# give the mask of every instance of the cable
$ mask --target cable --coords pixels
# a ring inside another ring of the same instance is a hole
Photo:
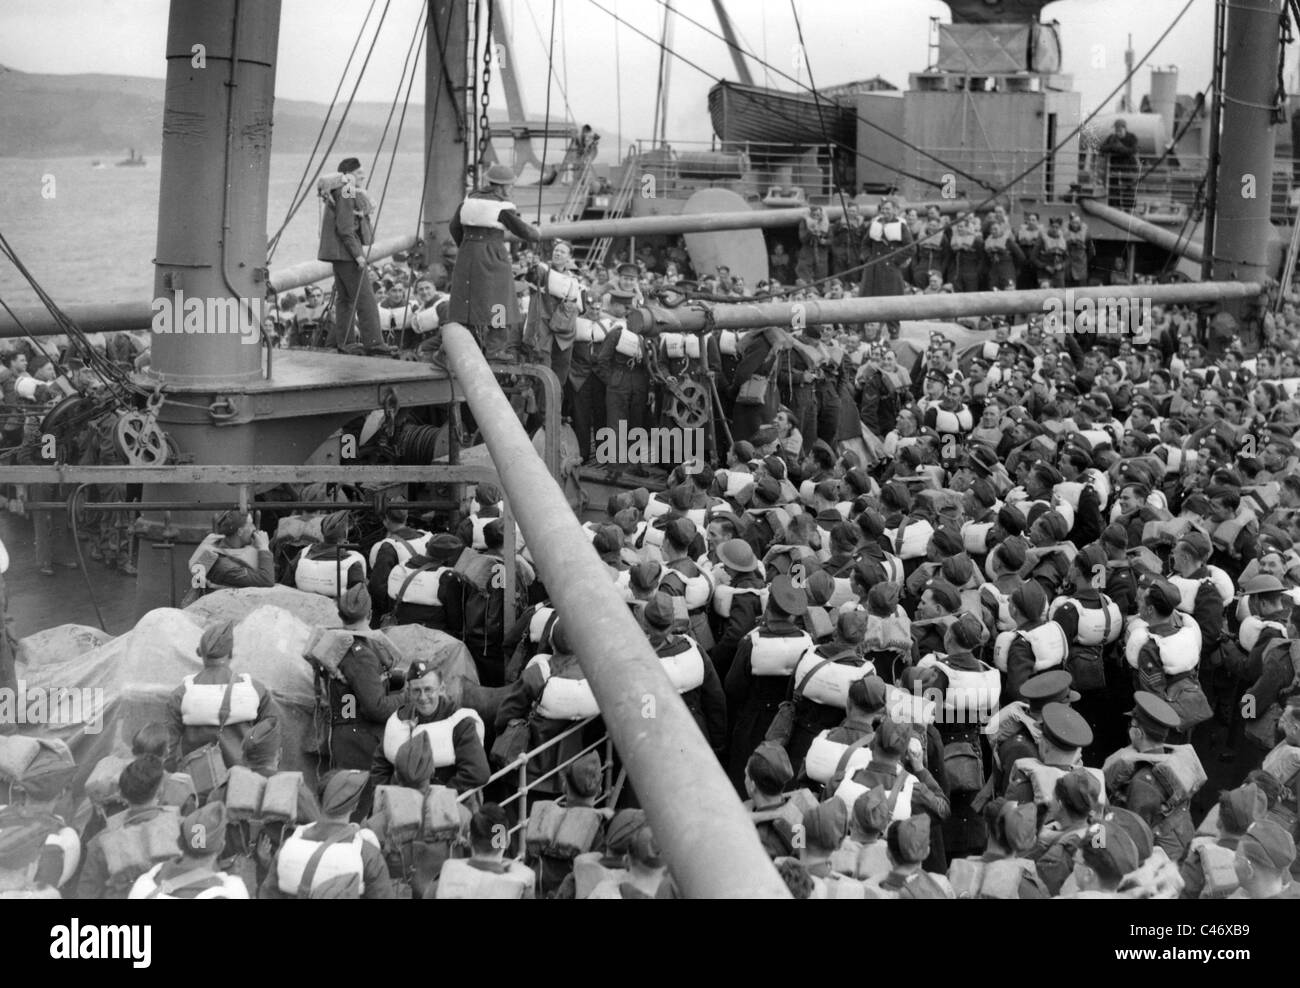
[[[296,201],[305,183],[317,150],[328,126],[329,119],[332,114],[345,79],[367,25],[373,12],[377,0],[371,0],[369,8],[358,32],[320,127],[316,139],[290,201],[291,205]],[[273,255],[280,237],[291,218],[290,213],[268,243],[268,262]]]
[[[666,48],[662,43],[603,6],[596,0],[588,0],[593,6],[612,17],[634,32],[715,82],[723,81],[699,65],[677,52]],[[943,186],[942,182],[903,170],[897,166],[868,155],[840,141],[833,141],[833,145],[846,151],[858,158],[880,166],[896,174],[910,178],[920,183],[937,188]],[[757,95],[754,100],[766,107],[768,111],[778,119],[797,124],[802,122],[797,118],[779,110],[774,102]]]
[[[829,143],[829,137],[827,130],[820,96],[816,88],[810,59],[808,55],[798,11],[794,0],[790,0],[791,11],[795,22],[798,38],[804,61],[809,72],[809,80],[817,111],[820,126],[824,142]],[[835,179],[834,157],[828,162],[830,169],[830,179],[838,194],[841,206],[847,217],[847,205],[842,187]]]
[[[540,174],[538,184],[538,220],[541,221],[543,205],[543,194],[546,182],[546,175],[545,171],[549,145],[549,131],[551,119],[551,91],[554,74],[553,63],[556,20],[557,0],[552,0],[551,9],[550,37],[548,51],[548,56],[545,118],[543,138],[543,145]]]

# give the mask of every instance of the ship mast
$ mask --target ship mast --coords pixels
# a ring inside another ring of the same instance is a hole
[[[743,51],[739,45],[736,33],[724,5],[723,0],[712,0],[712,4],[728,47],[740,83],[747,85],[753,85],[753,79],[744,56]]]

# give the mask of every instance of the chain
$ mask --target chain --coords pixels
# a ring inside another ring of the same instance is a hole
[[[487,27],[483,49],[483,61],[482,84],[480,96],[479,136],[476,161],[473,169],[476,179],[481,177],[479,172],[485,160],[486,151],[490,140],[490,124],[488,112],[490,97],[491,66],[493,46],[492,37],[494,4],[488,2]]]

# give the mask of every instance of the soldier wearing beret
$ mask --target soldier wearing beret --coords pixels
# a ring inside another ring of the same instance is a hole
[[[799,860],[813,880],[814,890],[810,899],[861,898],[861,890],[853,888],[854,882],[833,870],[832,857],[840,847],[848,828],[848,811],[842,800],[833,799],[805,811],[800,825]]]
[[[1300,883],[1291,878],[1291,869],[1296,857],[1296,846],[1292,834],[1272,820],[1258,820],[1252,824],[1238,842],[1234,862],[1240,886],[1232,898],[1273,899],[1300,899]]]
[[[742,805],[751,814],[761,843],[769,855],[774,858],[790,854],[797,849],[794,839],[794,826],[798,822],[799,812],[790,802],[790,794],[783,791],[794,775],[788,755],[783,748],[772,742],[764,742],[755,749],[746,762],[743,780],[744,791],[747,797]]]
[[[693,649],[699,653],[703,669],[701,683],[680,693],[681,697],[710,746],[722,761],[725,757],[727,742],[727,715],[726,698],[721,681],[707,653],[689,636],[674,633],[673,627],[677,617],[674,599],[660,590],[646,605],[642,611],[642,618],[648,641],[661,659],[684,655]]]
[[[349,821],[358,810],[369,781],[366,772],[344,769],[329,773],[322,782],[319,820],[298,826],[284,839],[259,890],[259,898],[282,899],[337,898],[394,899],[394,890],[378,839],[374,832]],[[318,865],[326,853],[332,853],[334,867],[323,869]]]
[[[241,879],[218,870],[218,862],[225,845],[228,817],[224,802],[211,802],[187,816],[180,822],[178,842],[180,852],[178,856],[155,866],[137,879],[126,898],[132,899],[250,899],[248,889]]]
[[[1048,595],[1037,581],[1026,581],[1011,594],[1009,610],[1018,628],[1009,637],[1006,653],[1005,666],[1007,673],[1006,692],[1008,700],[1022,698],[1022,690],[1030,677],[1052,669],[1062,668],[1069,648],[1063,629],[1053,621],[1047,620]],[[1000,641],[1007,639],[1003,636],[999,636]]]

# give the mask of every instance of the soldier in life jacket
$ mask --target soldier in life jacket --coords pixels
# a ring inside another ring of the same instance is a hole
[[[697,545],[699,533],[694,522],[682,516],[668,523],[661,550],[665,568],[659,587],[661,593],[682,598],[687,614],[686,626],[675,629],[681,632],[688,632],[704,651],[710,651],[714,644],[709,618],[714,587],[712,576],[700,568],[691,557],[691,549]]]
[[[923,743],[909,726],[885,718],[878,724],[870,743],[871,758],[866,766],[854,769],[852,761],[847,763],[849,771],[843,781],[838,781],[838,772],[827,785],[826,791],[832,792],[847,805],[855,801],[864,792],[878,786],[883,787],[889,794],[890,812],[894,820],[904,819],[912,814],[923,812],[943,822],[950,814],[950,806],[945,787],[926,767]],[[941,851],[934,856],[936,865],[946,869],[946,862]]]
[[[278,716],[278,708],[268,688],[247,673],[235,674],[231,667],[233,648],[234,622],[226,621],[208,626],[202,634],[197,651],[204,667],[199,672],[188,676],[173,691],[168,702],[169,725],[174,746],[170,755],[183,766],[189,755],[210,744],[215,744],[226,767],[240,764],[243,740],[255,725],[266,718]]]
[[[650,379],[646,361],[647,348],[652,344],[627,327],[625,319],[627,311],[634,301],[632,294],[618,288],[610,293],[609,311],[617,321],[601,345],[597,359],[598,372],[605,383],[605,425],[616,430],[620,421],[626,421],[628,429],[649,427],[651,423],[649,413]]]
[[[1118,824],[1109,821],[1091,824],[1082,832],[1071,865],[1071,873],[1077,890],[1067,895],[1058,887],[1052,891],[1055,898],[1128,898],[1119,889],[1124,877],[1137,869],[1141,863],[1140,852],[1132,837]]]
[[[924,870],[923,864],[930,856],[931,819],[926,814],[917,814],[909,818],[891,823],[886,833],[886,843],[892,870],[884,877],[867,881],[865,898],[906,899],[951,899],[956,896],[944,875]]]
[[[1018,802],[1034,802],[1040,807],[1040,817],[1049,818],[1059,800],[1055,793],[1054,782],[1081,766],[1081,750],[1092,742],[1091,730],[1081,716],[1064,703],[1048,703],[1043,708],[1036,754],[1032,757],[1020,758],[1010,765],[1002,765],[1008,776],[1005,796]],[[1103,794],[1102,775],[1099,770],[1089,770],[1092,787],[1096,790],[1094,801]]]
[[[1089,284],[1091,263],[1095,256],[1095,248],[1087,227],[1077,213],[1071,212],[1064,232],[1067,248],[1066,287],[1085,286]]]
[[[568,376],[571,351],[575,340],[577,318],[585,314],[588,307],[586,292],[577,277],[572,258],[572,247],[568,242],[558,239],[553,242],[549,263],[536,263],[523,276],[533,289],[517,349],[522,346],[522,355],[530,362],[546,365],[555,373],[563,390]]]
[[[731,772],[733,781],[739,789],[743,778],[743,769],[750,752],[762,741],[780,704],[786,697],[789,678],[800,658],[812,645],[812,638],[801,630],[796,621],[807,611],[807,596],[804,590],[795,586],[790,576],[782,574],[772,581],[763,621],[740,642],[725,680],[728,708],[732,720],[731,741]]]
[[[672,597],[664,593],[662,588],[648,601],[641,613],[647,639],[661,659],[683,657],[678,673],[670,673],[670,677],[704,737],[721,761],[725,759],[728,736],[726,698],[721,681],[707,653],[690,637],[674,633],[677,615]],[[689,665],[685,659],[692,651],[699,655],[699,665]]]
[[[1233,897],[1257,899],[1300,899],[1300,883],[1292,878],[1292,867],[1296,857],[1296,846],[1292,834],[1272,820],[1260,820],[1253,823],[1237,844],[1234,863],[1241,888]]]
[[[423,553],[395,566],[389,573],[388,594],[391,603],[390,620],[398,624],[413,623],[444,632],[460,635],[464,626],[464,609],[465,591],[455,566],[467,546],[451,533],[436,533],[426,541]]]
[[[990,792],[1003,796],[1010,781],[1011,769],[1020,758],[1037,758],[1042,734],[1042,713],[1048,703],[1071,704],[1079,699],[1079,694],[1072,690],[1069,674],[1060,669],[1055,669],[1031,677],[1022,688],[1020,700],[1004,703],[997,715],[986,727],[985,732],[989,737],[995,769]]]
[[[1300,646],[1296,645],[1298,613],[1293,609],[1286,626],[1285,637],[1276,634],[1285,597],[1275,590],[1252,593],[1251,600],[1259,603],[1271,597],[1277,599],[1278,611],[1273,613],[1262,607],[1261,613],[1271,619],[1264,623],[1254,616],[1241,624],[1243,647],[1249,630],[1258,629],[1258,639],[1248,656],[1247,677],[1257,676],[1245,689],[1240,702],[1243,717],[1248,721],[1246,733],[1257,749],[1269,749],[1277,739],[1277,731],[1290,699],[1300,695]],[[1243,586],[1244,592],[1259,587],[1281,586],[1276,577],[1261,576],[1253,578]]]
[[[425,781],[437,785],[449,786],[462,793],[486,784],[490,771],[484,745],[485,729],[481,718],[474,710],[461,707],[449,696],[440,671],[425,659],[411,663],[405,682],[407,700],[391,714],[384,725],[381,743],[377,746],[369,769],[372,786],[391,784],[396,756],[401,746],[418,734],[428,736],[432,753],[431,776]]]
[[[353,635],[352,645],[338,663],[339,677],[326,680],[330,723],[327,752],[329,767],[336,769],[369,770],[389,719],[402,704],[401,675],[392,669],[397,654],[382,633],[368,631],[371,607],[368,593],[362,585],[347,591],[339,602],[339,615],[344,625],[342,630]]]
[[[1150,827],[1158,844],[1175,863],[1184,858],[1194,833],[1189,803],[1205,777],[1199,759],[1189,745],[1173,747],[1164,744],[1169,733],[1178,729],[1180,721],[1177,712],[1163,700],[1153,694],[1139,691],[1134,696],[1135,706],[1131,712],[1130,745],[1108,756],[1104,768],[1108,798],[1112,804],[1127,808],[1141,817]]]
[[[1097,756],[1090,764],[1100,763],[1100,754],[1115,747],[1111,742],[1118,732],[1118,719],[1110,705],[1104,662],[1104,651],[1120,639],[1124,619],[1118,607],[1100,588],[1105,586],[1106,568],[1104,552],[1097,546],[1092,544],[1079,552],[1070,568],[1069,577],[1072,585],[1068,592],[1056,598],[1049,609],[1049,616],[1062,629],[1070,646],[1063,667],[1071,674],[1073,688],[1082,695],[1075,707],[1088,722],[1098,743],[1091,749]]]
[[[794,834],[795,817],[788,812],[789,794],[783,792],[794,776],[790,760],[784,748],[773,742],[765,741],[756,748],[746,761],[743,779],[744,791],[747,797],[741,805],[752,814],[760,841],[770,857],[775,858],[788,854],[797,849]]]
[[[856,880],[835,872],[832,861],[834,854],[839,849],[848,830],[849,812],[841,800],[831,800],[805,811],[800,825],[799,860],[813,881],[814,889],[810,899],[862,898],[862,891]]]
[[[364,557],[358,552],[345,546],[351,515],[346,511],[339,511],[326,516],[320,525],[324,542],[302,549],[286,577],[286,583],[298,589],[337,599],[348,588],[366,583],[366,566]]]
[[[348,821],[358,810],[363,794],[369,788],[366,772],[344,769],[329,773],[323,781],[320,800],[320,817],[316,822],[297,826],[283,841],[259,890],[259,899],[355,898],[368,899],[392,899],[395,893],[377,836],[371,831]]]
[[[419,732],[400,747],[393,762],[393,774],[381,797],[377,794],[375,810],[363,821],[362,826],[372,831],[378,838],[387,863],[390,877],[394,880],[396,898],[404,898],[408,888],[413,899],[431,899],[442,864],[451,857],[453,844],[459,835],[458,829],[449,832],[447,815],[440,814],[436,824],[430,820],[430,780],[434,773],[433,750],[428,736]],[[409,789],[420,796],[419,826],[411,827],[413,813],[407,810],[408,818],[405,822],[395,819],[400,813],[393,810],[392,794],[399,789]],[[455,803],[455,825],[468,824],[469,810]],[[436,827],[438,832],[430,834],[429,827]]]
[[[1016,242],[1025,258],[1025,263],[1021,265],[1016,287],[1021,290],[1038,288],[1040,276],[1035,266],[1034,257],[1042,232],[1039,215],[1034,212],[1027,212],[1024,221],[1015,232]]]
[[[465,546],[481,551],[486,545],[483,535],[486,526],[491,520],[501,518],[504,505],[501,491],[492,483],[480,483],[475,486],[471,512],[457,527],[455,534]]]
[[[488,803],[472,815],[469,834],[471,855],[468,859],[451,859],[444,864],[439,877],[436,899],[535,899],[536,873],[518,861],[505,859],[505,852],[510,845],[509,820],[504,810],[497,803]]]
[[[218,869],[218,860],[224,850],[229,819],[224,802],[211,802],[180,820],[178,840],[180,854],[152,867],[135,881],[126,899],[250,899],[250,894],[242,879]]]
[[[1181,595],[1195,582],[1195,592],[1185,595],[1193,598],[1190,609],[1184,605],[1185,596],[1181,596],[1179,609],[1191,614],[1200,630],[1201,640],[1200,661],[1205,661],[1218,652],[1220,636],[1223,630],[1225,610],[1223,598],[1216,587],[1207,564],[1212,552],[1211,540],[1202,531],[1192,529],[1179,539],[1170,556],[1175,575],[1170,580],[1179,590]]]
[[[77,899],[125,899],[136,879],[154,864],[173,856],[180,833],[180,816],[176,809],[159,805],[158,798],[165,774],[162,760],[147,754],[131,761],[119,776],[119,791],[128,805],[127,810],[110,820],[109,828],[87,842],[76,894]]]
[[[881,201],[878,214],[868,225],[863,259],[868,265],[863,271],[859,294],[863,296],[901,295],[905,293],[904,275],[911,260],[913,239],[912,233],[905,222],[898,217],[896,204],[890,198]]]
[[[1261,790],[1252,782],[1233,790],[1221,792],[1217,805],[1216,836],[1201,833],[1193,837],[1180,870],[1184,887],[1180,897],[1186,899],[1218,899],[1230,897],[1239,887],[1235,866],[1236,847],[1253,822],[1264,818],[1267,811],[1267,799]]]
[[[1136,686],[1166,700],[1179,714],[1181,725],[1170,740],[1182,743],[1192,728],[1213,715],[1198,679],[1198,668],[1202,653],[1201,632],[1196,622],[1178,612],[1182,592],[1169,579],[1152,579],[1140,596],[1139,616],[1130,622],[1126,633],[1125,654],[1128,663],[1136,672]]]
[[[515,286],[509,250],[504,242],[507,230],[525,242],[535,243],[541,240],[540,232],[522,219],[510,198],[515,175],[508,166],[498,163],[488,168],[486,188],[470,194],[457,209],[449,224],[449,232],[459,249],[451,279],[448,321],[464,325],[476,334],[488,358],[504,358],[511,329],[520,323],[522,316],[515,298]]]
[[[1061,217],[1050,217],[1048,229],[1043,231],[1031,257],[1031,261],[1037,272],[1041,282],[1047,282],[1049,287],[1064,288],[1068,251],[1068,245],[1062,230]]]
[[[1047,670],[1062,667],[1068,651],[1068,642],[1060,625],[1046,619],[1047,596],[1038,582],[1029,580],[1012,593],[1010,603],[1011,615],[1017,625],[1017,631],[999,636],[995,649],[996,663],[1007,671],[1006,700],[1022,699],[1022,689],[1030,677]]]
[[[942,222],[938,220],[927,220],[917,243],[916,254],[911,269],[911,284],[918,289],[927,289],[931,282],[931,275],[937,273],[942,286],[943,272],[948,268],[949,258]]]
[[[848,833],[831,855],[831,866],[837,873],[859,880],[883,879],[891,869],[885,834],[890,822],[891,810],[888,791],[880,786],[858,796],[849,818]],[[836,799],[828,801],[832,805],[842,802]]]
[[[987,232],[984,236],[983,243],[986,267],[985,272],[985,287],[989,290],[1004,290],[1013,289],[1018,280],[1020,270],[1025,264],[1026,259],[1016,239],[1012,237],[1001,222],[995,221],[990,224]]]
[[[390,605],[387,589],[390,573],[395,566],[423,553],[431,533],[412,527],[408,524],[409,514],[404,498],[396,497],[389,501],[383,514],[384,537],[370,549],[368,586],[375,618],[381,618],[388,612]]]
[[[712,571],[715,581],[713,608],[715,619],[715,644],[710,654],[716,670],[725,683],[737,649],[758,623],[764,611],[768,594],[754,550],[747,541],[736,538],[721,543],[716,549],[719,566]]]
[[[950,228],[948,244],[948,265],[944,272],[945,282],[951,284],[956,292],[979,291],[981,275],[984,266],[983,251],[983,240],[974,217],[968,216],[959,220]]]
[[[593,899],[669,899],[677,897],[676,890],[667,870],[667,864],[647,822],[637,829],[628,841],[626,856],[627,870],[621,880],[607,879],[594,888],[588,898]]]
[[[18,776],[7,779],[9,805],[0,805],[0,899],[60,898],[60,890],[76,875],[81,858],[82,847],[75,830],[66,824],[62,815],[68,789],[78,769],[67,744],[57,739],[39,739],[40,749]]]
[[[984,807],[983,816],[988,837],[986,847],[982,855],[953,861],[947,874],[956,898],[995,899],[1045,899],[1050,897],[1038,874],[1034,862],[1027,857],[1037,842],[1037,813],[1034,806],[995,798]]]
[[[923,656],[932,653],[945,651],[945,636],[963,607],[960,592],[949,583],[940,578],[929,582],[925,586],[916,609],[916,618],[910,623],[913,642],[911,660],[913,664]],[[888,682],[897,682],[897,670],[877,669]]]
[[[214,532],[204,538],[189,560],[189,571],[194,575],[196,590],[248,587],[270,587],[275,585],[275,570],[268,537],[256,527],[251,513],[230,510],[219,514],[214,522]]]

